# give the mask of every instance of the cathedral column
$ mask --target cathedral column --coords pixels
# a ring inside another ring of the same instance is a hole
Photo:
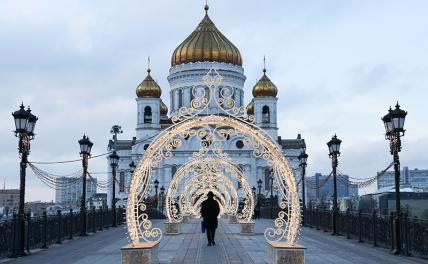
[[[240,99],[241,105],[239,106],[244,106],[244,94],[243,90],[240,90]]]
[[[183,106],[190,107],[191,102],[190,97],[191,99],[191,87],[187,87],[183,88]]]
[[[251,188],[253,184],[254,186],[254,177],[252,177],[251,173],[251,169],[249,165],[244,165],[244,169],[245,177],[248,182],[251,186]]]
[[[165,183],[168,182],[168,184],[171,180],[172,179],[171,174],[171,167],[169,166],[165,166],[164,171],[164,177]],[[166,185],[165,188],[167,188]]]
[[[236,88],[235,86],[234,89],[234,95],[233,97],[235,101],[235,105],[236,107],[240,107],[242,105],[241,98],[241,93],[240,89]]]
[[[178,114],[179,108],[179,90],[177,89],[176,88],[173,92],[174,108],[176,109],[172,110]]]

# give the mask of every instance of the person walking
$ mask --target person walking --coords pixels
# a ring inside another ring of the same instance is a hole
[[[203,219],[206,229],[207,236],[208,242],[208,246],[209,246],[215,245],[214,237],[215,239],[215,232],[218,225],[218,221],[217,218],[219,214],[220,210],[218,202],[214,199],[214,195],[212,191],[209,191],[207,195],[208,198],[203,202],[202,201],[201,210],[201,215]]]

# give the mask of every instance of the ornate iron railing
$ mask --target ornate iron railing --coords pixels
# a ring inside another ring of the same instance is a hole
[[[57,243],[58,244],[65,240],[71,240],[73,237],[81,234],[81,215],[70,210],[69,212],[63,212],[59,211],[54,215],[47,215],[45,211],[42,216],[31,217],[28,215],[25,216],[25,247],[27,252],[36,248],[47,248],[48,245]],[[16,257],[19,243],[19,225],[17,216],[15,214],[12,219],[0,221],[0,258],[7,257]],[[88,211],[86,215],[87,219],[86,232],[93,233],[109,228],[113,223],[113,211],[110,209],[101,209],[97,210],[93,209]],[[118,226],[126,221],[124,217],[125,212],[125,208],[116,208]]]
[[[338,234],[345,236],[349,239],[358,239],[359,242],[365,242],[373,244],[373,246],[379,246],[393,250],[397,247],[394,244],[394,231],[395,217],[392,213],[390,216],[381,216],[374,212],[371,214],[366,214],[361,212],[353,212],[349,211],[343,212],[338,212],[337,217],[337,230]],[[412,255],[425,258],[428,258],[428,220],[423,220],[416,218],[412,218],[402,215],[400,223],[402,232],[401,231],[402,251],[404,255]],[[320,210],[316,208],[306,208],[304,211],[304,220],[305,226],[319,230],[332,231],[332,211],[328,210]]]

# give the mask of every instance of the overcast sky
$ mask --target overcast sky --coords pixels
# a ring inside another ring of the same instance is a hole
[[[282,138],[295,138],[299,132],[306,140],[309,157],[308,175],[320,172],[327,174],[331,171],[326,143],[335,132],[343,141],[339,170],[354,177],[370,177],[386,167],[392,160],[380,118],[398,99],[404,109],[409,111],[401,156],[402,165],[412,168],[428,169],[427,85],[428,81],[428,1],[415,1],[360,1],[331,0],[327,1],[235,1],[219,0],[210,2],[210,16],[217,26],[239,49],[242,55],[247,79],[245,86],[247,104],[251,99],[251,89],[261,74],[263,55],[266,55],[268,76],[279,88],[278,119]],[[3,0],[0,4],[0,150],[1,181],[6,178],[6,188],[17,188],[19,184],[19,162],[16,139],[12,132],[14,128],[11,112],[17,109],[22,100],[39,118],[30,156],[30,161],[54,161],[78,158],[79,147],[77,141],[86,132],[94,143],[93,154],[105,153],[111,125],[116,124],[123,126],[124,133],[120,138],[132,138],[136,122],[135,88],[146,75],[147,56],[151,57],[152,75],[162,87],[164,102],[169,105],[167,76],[172,52],[194,29],[202,18],[204,1],[187,0],[175,1],[158,0],[154,1],[78,1],[33,1]],[[54,192],[46,187],[28,170],[26,200],[54,200]],[[51,166],[40,166],[45,170],[57,174],[77,171],[81,163]],[[90,160],[90,171],[107,171],[105,158]]]

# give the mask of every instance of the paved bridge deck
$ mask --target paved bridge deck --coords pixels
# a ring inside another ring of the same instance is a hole
[[[256,221],[256,235],[248,236],[239,234],[239,224],[229,224],[222,219],[216,234],[216,247],[207,247],[205,234],[200,233],[199,221],[194,220],[182,226],[182,234],[164,236],[160,244],[159,258],[161,263],[197,263],[210,264],[231,263],[235,264],[242,263],[248,264],[253,263],[266,263],[267,257],[263,231],[267,226],[272,224],[272,220],[262,220]],[[25,257],[11,260],[6,262],[12,264],[58,264],[76,263],[81,264],[99,264],[121,263],[120,248],[127,244],[126,231],[123,227],[117,227],[90,236],[81,238],[59,245],[53,246],[46,250],[33,251],[32,255]],[[397,263],[428,263],[428,261],[423,259],[392,255],[387,249],[375,248],[368,244],[360,243],[354,240],[349,240],[340,236],[333,236],[324,232],[303,227],[301,236],[300,243],[307,247],[306,254],[306,263],[336,263],[347,264],[362,263],[366,264],[383,263],[393,264]],[[162,222],[156,220],[153,225],[162,226]]]

